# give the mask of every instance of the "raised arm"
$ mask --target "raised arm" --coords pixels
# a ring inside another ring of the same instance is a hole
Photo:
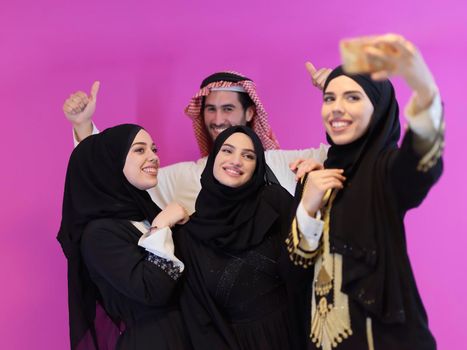
[[[439,93],[435,80],[420,51],[409,41],[400,35],[392,34],[378,36],[359,38],[340,42],[343,49],[344,69],[350,66],[355,73],[370,73],[373,79],[378,80],[386,79],[392,76],[400,76],[412,90],[412,96],[405,110],[410,129],[414,134],[414,149],[420,155],[425,154],[432,146],[439,132],[441,126],[442,112],[436,104],[440,105]],[[360,56],[360,62],[366,62],[359,71],[357,66],[351,66],[348,59],[350,55],[345,55],[345,49],[350,43],[358,41],[358,45],[354,47],[354,56]],[[426,113],[431,108],[439,109],[433,113]]]
[[[72,123],[73,127],[75,140],[79,142],[92,134],[93,130],[92,117],[95,111],[97,99],[97,95],[100,87],[100,82],[96,80],[93,84],[89,95],[82,91],[77,91],[70,95],[68,99],[64,102],[63,109],[66,118]]]
[[[417,206],[424,198],[431,187],[441,175],[442,169],[442,161],[441,157],[444,144],[444,134],[443,111],[440,95],[432,73],[423,58],[419,50],[410,42],[401,36],[393,34],[389,34],[380,36],[354,39],[349,41],[342,41],[341,47],[347,48],[349,43],[358,41],[356,56],[361,56],[361,62],[366,62],[366,69],[362,72],[371,73],[373,79],[386,79],[391,76],[400,76],[412,90],[412,95],[405,109],[405,114],[409,127],[399,150],[394,152],[390,157],[387,170],[392,182],[394,191],[402,211]],[[344,68],[349,64],[344,53]]]

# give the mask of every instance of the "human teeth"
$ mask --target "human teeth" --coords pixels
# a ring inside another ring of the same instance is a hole
[[[153,174],[157,173],[157,169],[155,168],[144,168],[143,171],[147,173]]]
[[[340,121],[335,121],[333,122],[332,123],[332,127],[337,128],[344,127],[350,124],[348,122]]]
[[[227,168],[224,170],[227,170],[225,171],[234,175],[240,175],[240,171],[238,171],[234,169]]]

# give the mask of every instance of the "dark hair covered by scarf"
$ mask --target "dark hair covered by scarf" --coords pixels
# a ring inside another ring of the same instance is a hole
[[[142,127],[131,124],[124,124],[105,130],[99,134],[88,137],[77,146],[70,157],[66,177],[60,229],[57,238],[68,261],[68,277],[70,340],[72,349],[98,349],[99,336],[96,331],[96,303],[100,299],[97,289],[92,281],[82,259],[80,246],[82,235],[87,224],[93,220],[104,218],[126,219],[140,221],[146,219],[151,221],[160,210],[152,201],[148,193],[138,189],[130,184],[123,173],[126,158],[133,141]]]
[[[342,291],[366,310],[383,322],[393,323],[406,321],[399,275],[396,262],[399,258],[390,241],[397,239],[399,232],[403,232],[400,222],[399,213],[395,213],[393,198],[387,194],[386,171],[389,156],[396,149],[400,134],[399,110],[393,86],[389,80],[374,81],[367,75],[348,75],[338,66],[327,79],[323,90],[324,94],[330,82],[337,77],[344,75],[350,78],[360,85],[372,103],[374,110],[369,127],[365,134],[351,143],[337,146],[327,134],[327,138],[331,146],[328,152],[328,158],[325,162],[325,168],[342,168],[347,178],[343,190],[339,191],[333,204],[330,221],[330,234],[331,250],[343,254],[343,274]]]
[[[208,158],[206,166],[201,176],[201,182],[202,188],[198,196],[195,207],[195,212],[191,217],[189,222],[185,225],[185,229],[198,239],[210,245],[231,251],[242,251],[250,248],[262,242],[269,229],[277,217],[277,213],[266,203],[262,203],[260,194],[262,189],[268,182],[268,168],[266,164],[263,146],[259,138],[253,130],[245,126],[233,126],[220,133],[214,143],[213,148]],[[225,141],[234,133],[242,133],[248,136],[252,141],[256,157],[256,167],[251,179],[239,187],[234,188],[221,184],[214,176],[213,170],[215,159]]]

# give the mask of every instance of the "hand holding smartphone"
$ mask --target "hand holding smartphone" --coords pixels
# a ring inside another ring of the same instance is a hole
[[[390,75],[396,68],[398,59],[402,53],[399,46],[401,37],[391,34],[380,36],[368,36],[341,40],[340,45],[340,49],[344,70],[348,73],[352,74],[363,73],[369,74],[382,71],[386,71]]]

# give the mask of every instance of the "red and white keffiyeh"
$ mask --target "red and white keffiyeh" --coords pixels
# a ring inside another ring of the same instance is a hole
[[[210,94],[212,88],[225,88],[237,86],[242,87],[252,100],[256,107],[256,111],[250,123],[251,127],[260,138],[265,150],[278,149],[279,145],[277,140],[269,125],[267,113],[257,94],[255,83],[237,72],[224,72],[224,74],[235,77],[236,82],[223,80],[214,81],[201,88],[191,99],[189,104],[185,109],[185,114],[192,119],[195,136],[202,156],[207,156],[212,146],[212,140],[206,128],[201,114],[202,98]],[[223,73],[216,73],[221,77]]]

